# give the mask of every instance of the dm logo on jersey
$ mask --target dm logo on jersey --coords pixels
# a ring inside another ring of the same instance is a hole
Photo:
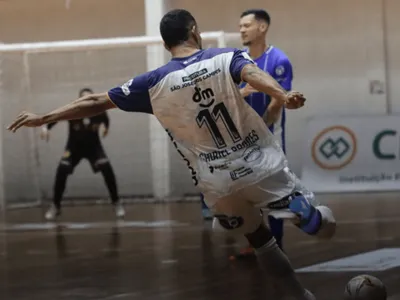
[[[355,157],[357,150],[357,141],[354,133],[346,127],[342,126],[333,126],[323,130],[317,135],[313,141],[311,150],[312,158],[317,165],[323,169],[330,170],[337,170],[342,168],[349,164]]]
[[[193,101],[197,103],[201,102],[203,100],[207,100],[204,102],[199,104],[200,107],[207,108],[213,105],[215,101],[214,97],[215,97],[214,91],[210,88],[204,89],[202,90],[201,88],[197,87],[194,88],[195,92],[192,98]]]

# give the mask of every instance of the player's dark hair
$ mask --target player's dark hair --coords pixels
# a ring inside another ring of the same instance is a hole
[[[85,93],[88,93],[93,94],[93,90],[90,88],[82,88],[79,92],[79,97],[83,97],[81,96]]]
[[[177,46],[183,43],[188,40],[190,36],[189,33],[193,26],[196,25],[196,21],[194,17],[186,10],[180,9],[170,10],[167,14],[165,14],[160,22],[160,33],[166,46],[169,48]]]
[[[245,11],[241,14],[240,18],[253,14],[256,20],[263,21],[265,21],[269,26],[271,21],[271,20],[270,16],[267,11],[260,9],[250,9]]]

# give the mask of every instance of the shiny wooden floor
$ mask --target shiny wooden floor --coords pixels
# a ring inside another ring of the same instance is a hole
[[[124,222],[115,222],[110,206],[67,207],[58,225],[43,222],[41,209],[22,209],[7,212],[0,237],[0,299],[21,300],[52,300],[56,299],[75,300],[94,299],[99,300],[158,299],[185,300],[240,299],[263,300],[268,298],[268,285],[265,278],[253,260],[230,262],[227,257],[234,252],[242,241],[233,241],[223,236],[211,234],[210,223],[203,223],[199,203],[183,204],[140,204],[127,206],[127,216]],[[397,194],[354,194],[350,195],[320,195],[322,202],[331,206],[338,220],[338,231],[335,239],[329,242],[318,242],[300,232],[289,223],[286,227],[285,245],[287,253],[295,268],[299,268],[330,260],[377,249],[400,246],[400,200]],[[345,283],[352,277],[361,273],[369,273],[379,277],[387,286],[391,300],[400,299],[400,276],[399,267],[387,271],[375,272],[333,272],[297,273],[306,287],[313,291],[319,300],[337,300],[342,298]]]

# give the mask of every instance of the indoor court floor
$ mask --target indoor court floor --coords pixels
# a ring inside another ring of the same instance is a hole
[[[43,210],[39,208],[8,210],[0,238],[0,299],[25,300],[83,300],[87,299],[106,300],[150,299],[199,300],[227,299],[234,300],[268,300],[268,282],[253,260],[231,262],[227,258],[245,241],[234,241],[224,236],[211,234],[210,222],[204,223],[201,217],[200,203],[190,203],[126,205],[127,215],[125,221],[115,222],[111,205],[66,207],[58,225],[42,221]],[[366,273],[379,277],[387,286],[390,300],[400,299],[400,205],[398,193],[386,194],[374,194],[319,195],[321,202],[330,206],[336,215],[338,225],[336,237],[330,242],[318,242],[302,233],[290,223],[286,225],[285,245],[287,253],[297,271],[301,281],[321,300],[342,300],[345,283],[353,276]],[[362,253],[344,261],[330,262]],[[322,267],[317,265],[326,262]]]

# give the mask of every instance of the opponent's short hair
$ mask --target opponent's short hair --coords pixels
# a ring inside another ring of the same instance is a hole
[[[92,89],[90,88],[89,88],[85,87],[87,88],[82,88],[79,92],[79,97],[81,97],[84,93],[88,93],[92,94],[94,93]]]
[[[241,14],[240,18],[253,14],[256,20],[263,21],[265,21],[270,26],[271,20],[270,16],[267,11],[260,9],[250,9],[245,11]]]
[[[193,26],[196,25],[196,20],[189,11],[182,9],[177,9],[169,11],[167,14],[165,14],[160,22],[160,33],[166,46],[169,48],[177,46],[183,43],[189,39],[189,33]]]

